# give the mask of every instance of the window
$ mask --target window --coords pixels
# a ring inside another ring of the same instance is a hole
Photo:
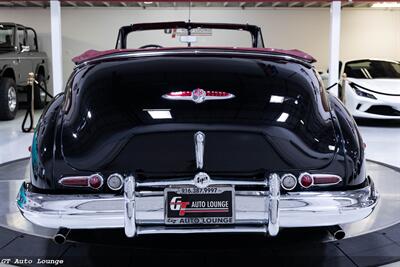
[[[22,50],[22,46],[25,46],[26,44],[26,38],[25,29],[23,28],[19,28],[17,29],[18,43],[18,47],[21,51]]]
[[[30,51],[37,51],[37,47],[36,34],[33,30],[29,28],[28,30],[27,28],[27,44],[30,48]]]
[[[347,76],[351,78],[368,79],[391,78],[395,78],[400,79],[400,63],[392,61],[372,60],[364,60],[362,61],[356,61],[347,63],[344,70]]]
[[[189,40],[187,29],[181,28],[176,28],[172,29],[160,29],[148,30],[134,31],[127,35],[127,48],[139,48],[148,45],[158,45],[164,47],[184,47],[188,46],[188,42],[190,42],[192,46],[201,46],[205,47],[210,46],[235,47],[252,47],[252,37],[250,32],[237,30],[223,29],[195,28],[191,30],[191,36]],[[188,39],[185,42],[184,39]]]
[[[14,28],[12,26],[4,25],[0,25],[0,49],[9,49],[13,47],[14,43],[13,37],[14,33],[13,32]]]

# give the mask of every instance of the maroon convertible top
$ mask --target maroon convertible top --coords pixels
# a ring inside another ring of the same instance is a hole
[[[89,50],[78,56],[71,59],[75,64],[79,64],[90,60],[99,58],[110,55],[131,52],[155,52],[181,50],[204,50],[208,49],[219,50],[225,50],[243,52],[264,52],[270,54],[274,54],[293,57],[311,63],[316,62],[316,59],[310,55],[302,51],[295,49],[289,50],[269,48],[250,48],[216,47],[167,47],[169,48],[146,49],[114,49],[101,51],[93,50]]]

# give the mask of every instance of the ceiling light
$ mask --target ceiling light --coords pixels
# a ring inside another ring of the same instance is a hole
[[[148,112],[149,115],[154,119],[172,119],[172,116],[169,109],[163,109],[165,110],[160,109],[156,110],[157,109],[148,109],[146,110],[142,110]]]
[[[283,103],[284,99],[284,98],[283,96],[271,95],[270,102],[271,103]]]
[[[379,3],[375,3],[370,7],[379,8],[400,8],[400,3],[398,2],[377,2]]]
[[[289,116],[289,114],[284,112],[282,113],[281,114],[277,120],[277,122],[286,122],[286,121]]]
[[[147,5],[153,4],[153,2],[142,2]]]

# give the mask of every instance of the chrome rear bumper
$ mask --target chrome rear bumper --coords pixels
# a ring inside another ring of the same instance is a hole
[[[119,196],[107,194],[55,195],[35,193],[29,190],[29,186],[23,184],[18,195],[17,204],[24,217],[35,224],[51,228],[89,229],[104,228],[125,228],[126,235],[130,237],[137,235],[173,233],[223,233],[248,232],[265,233],[273,236],[278,234],[280,228],[328,226],[348,223],[360,220],[368,216],[373,210],[378,200],[378,195],[371,179],[368,186],[361,189],[345,191],[295,192],[280,194],[280,187],[279,176],[275,177],[271,175],[268,180],[261,182],[231,181],[213,181],[214,184],[256,185],[264,189],[253,191],[235,191],[235,203],[234,208],[235,224],[212,226],[175,226],[165,225],[165,206],[163,190],[144,191],[140,188],[165,187],[169,185],[193,185],[189,180],[161,183],[144,183],[136,182],[132,176],[125,179],[124,196]]]

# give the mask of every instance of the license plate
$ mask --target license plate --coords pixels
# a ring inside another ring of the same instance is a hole
[[[234,191],[233,187],[210,187],[204,188],[187,187],[183,188],[165,188],[165,202],[166,206],[165,221],[166,224],[179,224],[183,225],[188,224],[234,224],[234,218],[233,214],[234,206]]]

